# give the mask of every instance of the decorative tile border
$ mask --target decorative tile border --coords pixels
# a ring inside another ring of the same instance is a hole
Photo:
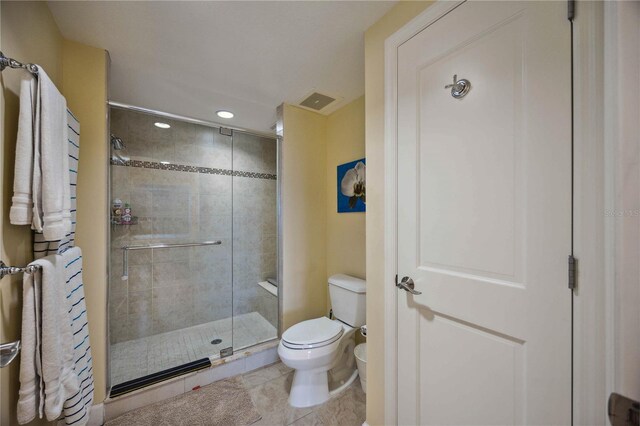
[[[111,158],[110,165],[142,168],[177,171],[195,173],[225,175],[231,176],[264,179],[277,180],[277,175],[273,174],[241,171],[235,171],[227,169],[222,169],[176,164],[165,164],[157,162],[134,160],[120,160]]]

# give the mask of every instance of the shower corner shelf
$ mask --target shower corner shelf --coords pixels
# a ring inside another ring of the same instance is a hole
[[[122,222],[118,222],[114,219],[112,217],[111,223],[112,225],[119,226],[124,226],[137,225],[138,223],[138,217],[136,216],[134,216],[130,222],[125,222],[127,223]]]

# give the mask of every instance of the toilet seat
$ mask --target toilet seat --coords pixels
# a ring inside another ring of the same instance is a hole
[[[284,346],[290,349],[309,349],[318,348],[329,345],[340,339],[344,331],[343,327],[339,322],[331,320],[325,317],[318,318],[301,322],[289,328],[283,333],[281,341]]]

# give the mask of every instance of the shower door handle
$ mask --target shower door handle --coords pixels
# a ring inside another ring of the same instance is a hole
[[[415,284],[413,280],[409,277],[407,276],[403,277],[401,281],[398,284],[397,279],[397,275],[396,277],[396,287],[403,289],[408,292],[414,295],[418,295],[422,294],[422,292],[415,290]]]
[[[123,272],[121,278],[124,281],[128,280],[128,251],[133,250],[146,250],[176,248],[197,247],[202,246],[221,245],[223,241],[219,240],[214,241],[208,241],[188,243],[156,244],[145,245],[131,246],[125,246],[121,248],[123,251]]]

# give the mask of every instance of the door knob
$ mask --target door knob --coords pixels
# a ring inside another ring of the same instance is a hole
[[[396,287],[401,288],[405,290],[414,295],[418,295],[422,294],[422,292],[415,290],[415,283],[410,277],[406,276],[402,278],[401,282],[397,283],[397,275],[396,277]]]
[[[612,393],[609,398],[608,403],[608,412],[609,420],[612,426],[619,426],[640,425],[640,402],[631,399],[616,393]]]

